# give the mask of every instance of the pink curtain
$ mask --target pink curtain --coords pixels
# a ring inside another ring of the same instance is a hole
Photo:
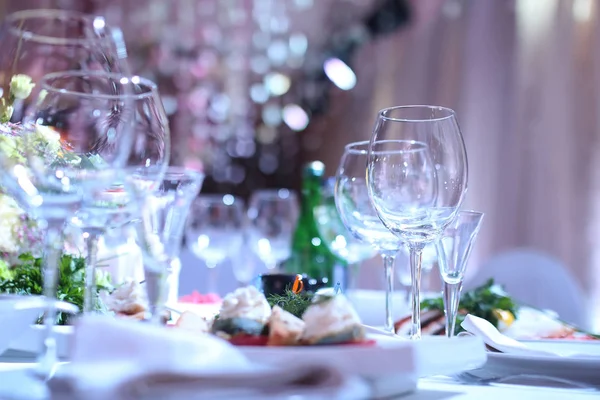
[[[576,278],[589,299],[590,317],[600,320],[600,180],[600,3],[594,0],[532,0],[496,1],[426,0],[414,2],[416,17],[412,26],[363,48],[353,62],[359,83],[352,93],[334,93],[332,115],[305,134],[324,137],[328,145],[310,155],[326,160],[333,175],[345,142],[369,139],[376,111],[389,105],[412,104],[434,104],[448,106],[457,111],[466,142],[469,158],[469,190],[465,207],[485,211],[486,218],[470,263],[471,272],[493,254],[514,247],[531,247],[548,252],[561,260]]]

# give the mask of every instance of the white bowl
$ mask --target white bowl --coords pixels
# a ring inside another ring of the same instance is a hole
[[[0,294],[0,354],[7,350],[13,341],[30,329],[32,324],[35,324],[38,319],[48,307],[48,303],[44,297],[38,296],[25,296]],[[56,301],[56,309],[63,312],[76,313],[79,308],[69,303]]]

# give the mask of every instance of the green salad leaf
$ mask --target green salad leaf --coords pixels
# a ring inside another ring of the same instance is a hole
[[[518,316],[518,307],[514,300],[509,297],[498,285],[494,284],[493,279],[489,279],[484,285],[462,294],[459,306],[459,311],[456,323],[456,333],[463,330],[460,325],[468,313],[487,320],[497,327],[499,322],[498,317],[495,310],[504,310],[513,314],[516,320]],[[425,310],[430,309],[444,311],[444,307],[443,298],[438,298],[426,299],[421,302],[421,309]]]

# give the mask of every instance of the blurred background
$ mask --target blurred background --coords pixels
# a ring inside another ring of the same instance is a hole
[[[314,159],[325,162],[327,175],[334,175],[345,143],[369,139],[377,110],[384,107],[405,104],[436,104],[456,109],[466,143],[469,159],[469,190],[465,206],[486,212],[485,221],[469,265],[471,275],[493,255],[512,248],[532,248],[549,254],[569,269],[589,304],[590,315],[600,320],[600,125],[600,2],[593,0],[404,0],[135,0],[1,0],[1,14],[28,8],[73,9],[106,16],[107,22],[122,28],[134,72],[157,82],[172,126],[174,164],[202,168],[208,175],[202,193],[229,193],[247,198],[252,191],[263,188],[299,188],[301,164]],[[379,261],[363,266],[364,287],[379,287],[380,266]]]

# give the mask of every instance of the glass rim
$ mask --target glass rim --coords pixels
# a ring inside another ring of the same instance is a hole
[[[141,100],[153,97],[158,95],[158,89],[156,83],[146,78],[135,75],[132,76],[118,73],[111,73],[103,71],[60,71],[47,74],[42,77],[39,84],[41,88],[47,92],[66,94],[78,97],[87,98],[93,98],[107,100],[116,100],[125,98],[136,100]],[[139,93],[126,93],[115,95],[111,94],[93,93],[89,93],[58,88],[52,85],[51,81],[55,79],[67,78],[68,77],[83,78],[88,76],[98,78],[106,78],[111,79],[124,85],[135,85],[143,88],[143,92]]]
[[[456,213],[457,216],[462,213],[471,216],[477,216],[481,217],[485,216],[485,212],[469,209],[458,209]]]
[[[161,175],[165,177],[169,176],[184,175],[196,177],[200,176],[201,177],[205,176],[204,172],[196,169],[184,167],[174,166],[170,165],[165,167],[164,165],[154,165],[150,167],[131,166],[127,166],[123,168],[119,168],[113,169],[118,172],[123,171],[131,175],[135,175],[152,174]]]
[[[183,176],[195,178],[201,178],[205,177],[204,172],[199,170],[185,167],[175,166],[169,166],[164,169],[163,181],[169,179],[169,177],[174,177],[183,175]]]
[[[378,113],[379,118],[385,120],[395,122],[419,123],[424,122],[439,122],[457,117],[455,111],[447,107],[440,106],[426,105],[404,105],[402,106],[398,106],[388,107],[380,110]],[[425,109],[442,111],[448,114],[440,117],[432,118],[408,118],[392,117],[385,114],[398,110],[413,110],[416,109]]]
[[[35,33],[30,30],[13,25],[19,21],[38,18],[48,19],[52,18],[61,19],[71,18],[90,23],[92,27],[96,20],[102,20],[104,24],[101,29],[107,29],[104,17],[88,14],[73,10],[45,9],[31,9],[12,12],[4,19],[9,25],[8,30],[12,35],[24,37],[26,40],[51,45],[82,45],[103,42],[110,38],[108,36],[86,37],[79,38],[54,36]]]
[[[390,139],[388,140],[364,141],[354,142],[350,143],[345,146],[345,153],[358,155],[381,154],[410,153],[414,153],[422,151],[426,151],[428,148],[427,144],[424,142],[413,140],[396,140]],[[384,143],[393,143],[391,142],[402,143],[406,143],[419,146],[418,148],[405,149],[397,150],[385,150],[377,151],[372,150],[373,144]],[[357,149],[354,147],[360,147],[362,146],[366,146],[366,149]]]

